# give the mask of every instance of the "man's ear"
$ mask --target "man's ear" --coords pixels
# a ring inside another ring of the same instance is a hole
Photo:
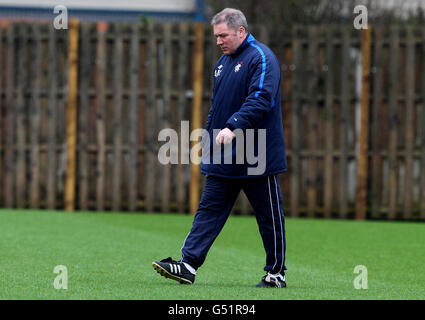
[[[238,30],[238,34],[241,38],[245,33],[246,31],[244,27],[242,26],[240,26]]]

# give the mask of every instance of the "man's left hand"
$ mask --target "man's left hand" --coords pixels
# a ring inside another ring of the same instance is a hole
[[[216,138],[216,143],[219,144],[227,144],[231,143],[231,142],[235,136],[235,134],[228,128],[223,128],[218,134]]]

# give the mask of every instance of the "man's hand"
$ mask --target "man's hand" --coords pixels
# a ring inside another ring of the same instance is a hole
[[[231,143],[231,142],[235,136],[235,134],[228,128],[223,128],[218,134],[216,138],[216,143],[219,144],[227,144]]]

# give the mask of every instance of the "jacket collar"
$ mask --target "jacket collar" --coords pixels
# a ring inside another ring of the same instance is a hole
[[[249,31],[245,39],[235,51],[230,55],[232,58],[237,56],[249,46],[251,42],[255,41],[256,40],[252,35]]]

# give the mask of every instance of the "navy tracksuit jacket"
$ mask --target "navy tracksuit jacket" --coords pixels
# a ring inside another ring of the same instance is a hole
[[[247,39],[230,55],[223,55],[218,61],[214,69],[214,85],[212,97],[212,104],[208,117],[206,129],[210,139],[203,138],[203,153],[200,172],[207,176],[204,191],[192,227],[183,244],[181,261],[188,263],[196,269],[202,265],[211,246],[223,227],[240,191],[244,191],[254,210],[266,253],[266,265],[264,269],[273,273],[284,272],[286,247],[284,218],[280,185],[276,174],[286,172],[286,157],[282,123],[280,83],[281,74],[279,62],[271,50],[248,33]],[[247,161],[237,162],[236,138],[232,142],[232,149],[230,155],[223,150],[218,153],[215,141],[216,133],[226,127],[243,133],[245,138],[244,151],[248,152],[249,144],[264,168],[254,175],[250,174],[249,168],[258,168],[260,164]],[[248,141],[248,131],[251,131],[253,139]],[[261,152],[260,143],[265,145],[265,152]],[[266,135],[259,135],[261,130]]]

